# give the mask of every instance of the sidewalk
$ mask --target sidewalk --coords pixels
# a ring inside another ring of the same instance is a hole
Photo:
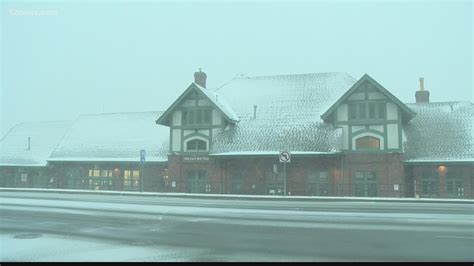
[[[342,201],[377,202],[396,202],[419,203],[423,202],[430,203],[474,203],[474,199],[462,199],[414,198],[399,198],[377,197],[333,197],[311,196],[286,196],[264,195],[244,195],[222,194],[209,194],[160,192],[142,192],[120,191],[81,190],[77,189],[54,189],[32,188],[0,188],[0,192],[4,191],[31,192],[59,193],[80,194],[93,194],[129,196],[144,196],[167,197],[189,198],[208,199],[226,199],[230,200],[234,199],[247,200],[270,200],[293,201]]]

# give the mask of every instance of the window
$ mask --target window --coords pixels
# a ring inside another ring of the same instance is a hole
[[[369,118],[371,119],[375,119],[376,114],[374,113],[376,113],[375,110],[376,110],[375,105],[377,104],[373,103],[369,103]]]
[[[211,114],[212,110],[210,109],[190,109],[186,110],[182,110],[182,124],[185,125],[207,125],[211,124]]]
[[[138,170],[133,170],[132,175],[133,182],[133,186],[137,186],[139,185],[139,181],[140,173]]]
[[[386,107],[385,103],[378,103],[377,105],[378,107],[377,118],[381,119],[385,119],[385,113]]]
[[[357,106],[359,107],[359,117],[357,118],[362,119],[366,119],[366,103],[361,103]]]
[[[349,110],[349,120],[353,120],[357,119],[357,109],[355,104],[349,104],[348,108]]]
[[[385,119],[386,115],[385,106],[385,102],[363,102],[361,103],[350,103],[348,106],[348,114],[349,120],[354,120],[375,119]]]
[[[362,137],[356,140],[356,149],[368,149],[379,150],[380,148],[380,140],[377,138],[369,136],[365,136],[367,137]]]
[[[126,186],[130,186],[131,182],[130,184],[130,180],[131,172],[129,170],[125,170],[124,173],[124,185]]]
[[[21,176],[21,180],[22,182],[26,182],[27,180],[27,174],[26,173],[22,173]]]
[[[139,185],[140,171],[136,170],[130,171],[132,170],[125,170],[124,173],[124,186],[127,186],[131,188],[137,188]]]
[[[207,144],[205,141],[198,139],[194,139],[189,141],[188,140],[186,147],[187,147],[187,151],[207,151]]]

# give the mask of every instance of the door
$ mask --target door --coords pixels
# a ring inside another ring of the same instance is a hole
[[[244,190],[244,173],[241,172],[243,171],[236,171],[232,174],[231,189],[231,193],[234,194],[242,194]]]
[[[210,186],[208,183],[208,179],[207,172],[203,170],[192,170],[187,172],[187,192],[190,193],[205,193],[210,191]]]
[[[437,173],[425,173],[425,174],[422,179],[422,196],[425,197],[431,198],[435,197],[439,197],[439,177]]]
[[[376,176],[375,172],[356,172],[353,180],[354,182],[354,195],[360,197],[377,197],[377,183]]]
[[[449,172],[447,178],[447,187],[448,197],[453,198],[463,198],[464,196],[464,180],[462,176],[459,172]]]

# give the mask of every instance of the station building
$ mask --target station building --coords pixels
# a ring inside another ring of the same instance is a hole
[[[404,103],[370,76],[366,74],[357,80],[345,73],[325,73],[236,78],[224,86],[212,90],[206,88],[206,74],[200,71],[195,73],[195,80],[157,120],[157,124],[169,127],[170,141],[168,160],[169,179],[174,186],[166,189],[170,191],[196,193],[277,194],[300,195],[331,196],[408,197],[473,197],[474,167],[474,105],[470,102],[447,102],[431,103],[421,78],[419,91],[415,92],[416,103]],[[279,160],[279,154],[282,150],[291,153],[291,161],[284,166]]]
[[[171,192],[235,194],[290,195],[335,196],[474,198],[474,103],[465,101],[453,102],[430,102],[429,94],[420,78],[420,89],[415,91],[415,103],[403,103],[387,89],[367,74],[357,80],[345,73],[324,73],[235,78],[221,87],[212,89],[206,88],[207,75],[201,71],[194,73],[194,80],[164,112],[149,112],[84,115],[73,121],[53,122],[25,123],[16,126],[0,140],[0,170],[2,186],[76,188],[102,190],[125,190]],[[283,151],[290,152],[291,158],[288,163],[281,163],[278,155]],[[24,159],[30,157],[41,149],[41,156],[36,156],[34,164]],[[139,154],[142,149],[146,151],[146,161],[141,164]]]
[[[134,113],[120,113],[81,115],[73,121],[35,122],[24,122],[12,128],[0,142],[0,185],[6,187],[60,188],[75,189],[139,191],[159,191],[164,185],[167,166],[168,138],[168,128],[157,126],[153,123],[162,112],[136,112]],[[142,163],[139,158],[141,149],[146,151],[146,161]]]

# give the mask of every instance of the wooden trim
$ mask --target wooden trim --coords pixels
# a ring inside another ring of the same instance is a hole
[[[175,129],[192,130],[197,129],[199,130],[213,128],[222,128],[222,125],[204,125],[200,126],[194,125],[190,125],[192,126],[172,126],[169,128]]]
[[[355,137],[363,133],[370,133],[378,135],[383,137],[386,138],[385,133],[387,132],[382,132],[372,129],[368,128],[364,128],[366,129],[363,129],[356,131],[352,133],[354,138]]]
[[[407,106],[392,94],[380,84],[367,74],[365,74],[354,84],[353,84],[351,88],[345,93],[325,112],[321,115],[321,119],[325,120],[333,113],[335,108],[341,104],[356,90],[357,90],[364,81],[368,81],[377,89],[389,99],[405,111],[408,115],[409,120],[417,114],[414,112]]]

